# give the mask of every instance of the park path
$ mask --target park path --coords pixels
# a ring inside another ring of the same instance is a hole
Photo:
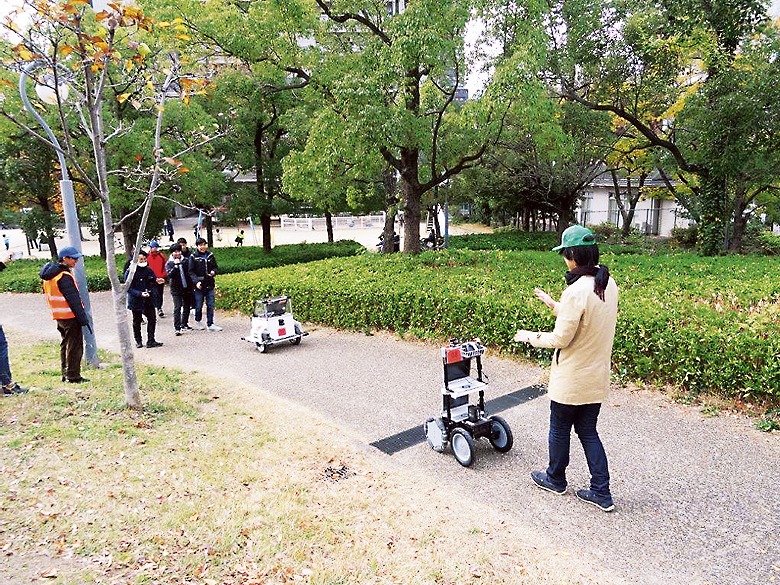
[[[435,344],[405,341],[384,332],[370,336],[311,325],[301,346],[277,347],[262,355],[240,337],[248,333],[248,317],[218,313],[219,334],[203,331],[174,338],[170,318],[162,319],[158,329],[164,348],[137,350],[138,364],[164,365],[247,384],[264,395],[276,396],[303,404],[335,425],[374,456],[428,472],[443,488],[467,494],[506,515],[514,525],[523,527],[528,543],[555,547],[590,569],[593,584],[629,583],[633,584],[754,585],[780,582],[780,434],[758,433],[744,417],[728,414],[707,418],[697,408],[672,403],[659,394],[615,388],[602,411],[600,430],[609,456],[616,511],[607,515],[576,500],[571,491],[559,498],[532,486],[528,473],[545,466],[548,399],[539,396],[500,412],[514,430],[515,448],[504,456],[493,451],[485,440],[477,443],[477,461],[471,469],[461,468],[450,454],[437,454],[420,441],[388,455],[371,446],[398,434],[414,435],[426,418],[437,413],[440,403],[441,366]],[[40,295],[15,295],[0,293],[0,315],[11,343],[15,333],[22,339],[59,339]],[[483,362],[491,380],[485,396],[489,400],[521,393],[540,380],[541,369],[487,353]],[[91,295],[99,348],[117,351],[118,345],[109,293]],[[569,481],[573,489],[587,486],[587,471],[580,449],[574,438]]]

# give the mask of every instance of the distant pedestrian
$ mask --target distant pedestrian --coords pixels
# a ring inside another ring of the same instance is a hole
[[[169,242],[174,242],[174,227],[170,218],[166,218],[164,225],[164,232],[169,238]]]
[[[60,352],[62,381],[73,383],[80,383],[90,381],[81,376],[81,362],[83,355],[83,327],[91,328],[86,312],[82,303],[72,270],[83,255],[74,247],[67,246],[61,249],[58,255],[59,262],[48,262],[41,269],[39,274],[43,281],[43,291],[50,309],[52,317],[57,323],[57,328],[61,336]]]
[[[236,246],[239,247],[243,246],[244,238],[245,238],[245,234],[243,229],[240,229],[235,239]]]
[[[8,355],[8,343],[2,326],[0,323],[0,384],[2,387],[2,396],[25,393],[27,389],[22,387],[17,383],[13,381],[10,366]],[[13,261],[12,255],[7,255],[0,263],[0,272],[6,268],[6,265]]]
[[[618,302],[618,288],[607,267],[599,264],[599,252],[594,233],[587,227],[575,225],[563,231],[561,244],[552,249],[562,255],[568,270],[565,275],[567,286],[557,303],[542,289],[533,290],[537,297],[553,310],[556,317],[554,330],[550,332],[517,331],[514,341],[554,350],[548,385],[550,401],[550,423],[548,436],[549,464],[546,470],[533,472],[530,477],[539,488],[558,494],[564,494],[567,487],[566,470],[569,463],[571,428],[575,429],[583,448],[591,476],[590,488],[575,491],[578,498],[607,512],[615,509],[611,494],[607,457],[596,428],[600,409],[610,387],[611,355],[616,325]]]
[[[160,250],[160,244],[155,240],[151,240],[149,243],[150,250],[148,256],[148,262],[149,266],[154,273],[156,278],[156,285],[157,293],[155,297],[155,307],[160,318],[166,317],[163,308],[163,304],[166,274],[165,269],[167,258]]]
[[[10,246],[10,239],[6,234],[2,234],[2,236],[6,251],[9,250]]]
[[[173,302],[173,323],[175,331],[175,335],[179,336],[184,331],[192,330],[188,323],[192,302],[192,284],[188,273],[187,260],[182,257],[182,246],[178,243],[171,246],[170,251],[170,257],[166,264],[166,271],[170,290]]]
[[[158,293],[156,285],[157,278],[148,264],[148,254],[142,250],[137,255],[138,262],[127,291],[127,308],[131,311],[133,316],[132,327],[137,349],[144,347],[142,336],[142,322],[145,316],[146,320],[147,341],[146,347],[150,349],[164,345],[156,340],[156,297]],[[128,270],[123,277],[126,283],[130,275]]]
[[[215,278],[218,270],[218,266],[214,255],[208,251],[208,244],[206,240],[199,237],[196,241],[197,251],[193,252],[188,263],[188,270],[190,279],[193,284],[193,293],[195,308],[195,328],[200,330],[207,329],[214,332],[221,331],[222,328],[214,324]],[[204,300],[206,304],[206,326],[202,322],[202,313]]]

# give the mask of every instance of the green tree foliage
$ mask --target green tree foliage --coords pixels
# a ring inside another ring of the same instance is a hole
[[[602,171],[607,157],[613,150],[616,138],[610,129],[609,118],[604,113],[591,111],[576,103],[563,102],[559,104],[549,98],[543,108],[537,108],[535,112],[513,111],[507,116],[505,129],[500,140],[484,157],[484,163],[480,168],[466,173],[461,181],[456,182],[456,190],[463,192],[475,199],[479,217],[495,225],[514,225],[529,230],[538,227],[555,226],[560,233],[575,221],[574,213],[584,188]]]
[[[537,86],[509,61],[495,77],[495,89],[485,91],[483,99],[460,105],[455,98],[457,89],[464,84],[468,70],[463,39],[466,25],[477,4],[462,1],[418,0],[408,3],[401,14],[389,15],[386,1],[316,1],[327,21],[316,36],[321,58],[312,76],[312,87],[323,107],[332,111],[320,114],[330,131],[310,133],[305,149],[295,161],[296,165],[329,169],[333,176],[368,181],[379,181],[379,175],[387,166],[395,171],[405,220],[404,250],[413,252],[418,251],[422,196],[469,168],[475,166],[502,131],[505,112],[512,102],[530,96]],[[326,158],[315,163],[304,164],[303,157]]]
[[[767,130],[775,135],[778,121],[774,108],[765,108],[763,100],[776,101],[766,84],[777,77],[776,43],[778,29],[767,21],[764,1],[734,2],[730,0],[638,2],[602,0],[562,0],[554,4],[550,13],[549,44],[552,50],[549,68],[554,87],[563,95],[592,109],[611,112],[625,120],[651,147],[665,150],[667,171],[677,173],[679,181],[688,182],[697,198],[695,214],[700,221],[700,252],[711,256],[731,245],[738,247],[740,227],[750,203],[774,181],[759,171],[767,166],[767,150],[755,147]]]
[[[193,37],[197,39],[202,58],[212,70],[217,87],[214,103],[222,115],[230,117],[234,131],[226,140],[217,145],[215,152],[230,179],[238,175],[254,172],[256,192],[253,198],[246,190],[233,185],[228,187],[236,205],[232,215],[236,218],[259,214],[264,248],[271,250],[270,224],[272,215],[280,210],[282,160],[293,146],[291,134],[297,122],[291,110],[301,102],[298,93],[309,81],[311,51],[300,40],[311,35],[317,20],[313,5],[301,2],[283,0],[274,2],[215,0],[166,1],[149,2],[160,15],[182,18]]]
[[[29,239],[44,241],[49,245],[52,253],[56,254],[54,239],[57,234],[56,226],[60,221],[58,213],[61,209],[57,185],[55,180],[54,153],[49,149],[41,148],[38,140],[15,128],[13,133],[0,140],[0,160],[2,164],[0,171],[0,199],[4,207],[16,209],[28,208],[32,210],[22,216],[22,228]]]

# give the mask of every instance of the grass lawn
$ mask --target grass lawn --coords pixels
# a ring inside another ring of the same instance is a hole
[[[103,355],[107,368],[90,372],[91,382],[81,387],[59,384],[57,344],[28,345],[22,341],[11,346],[13,373],[32,387],[28,394],[0,399],[0,546],[3,552],[0,582],[11,585],[41,581],[58,584],[275,584],[280,583],[353,584],[587,583],[588,569],[539,543],[527,546],[528,538],[495,513],[440,487],[433,478],[399,468],[381,455],[359,449],[349,438],[301,407],[258,394],[256,389],[194,379],[171,369],[138,367],[146,410],[141,414],[123,408],[121,368],[115,356]],[[452,499],[458,499],[458,515],[452,513]]]

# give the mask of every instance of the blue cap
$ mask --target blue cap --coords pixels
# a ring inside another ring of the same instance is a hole
[[[155,240],[150,240],[148,244],[149,247],[152,248],[158,248],[160,247],[159,243]]]
[[[61,260],[65,258],[70,258],[79,259],[84,255],[74,247],[69,246],[63,248],[59,250],[58,255],[58,259]]]

